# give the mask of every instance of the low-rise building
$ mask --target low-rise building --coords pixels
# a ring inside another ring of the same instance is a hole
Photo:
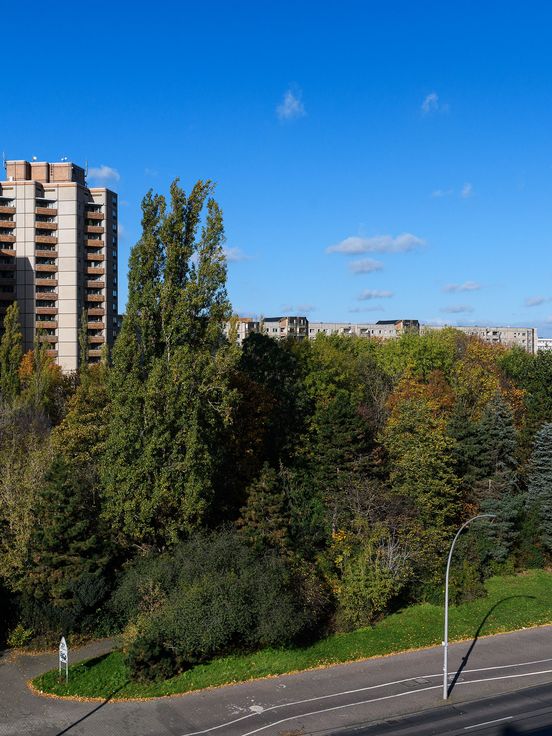
[[[532,354],[536,353],[538,337],[536,328],[525,327],[483,326],[467,326],[445,325],[433,326],[435,325],[423,325],[420,330],[421,334],[426,334],[429,332],[447,327],[451,327],[468,335],[476,337],[484,342],[509,347],[517,346]]]
[[[280,316],[278,317],[266,317],[260,320],[260,328],[263,333],[278,339],[283,339],[289,337],[300,339],[306,339],[308,335],[308,329],[309,325],[307,317],[301,316]]]
[[[537,352],[546,351],[552,351],[552,338],[537,338]]]

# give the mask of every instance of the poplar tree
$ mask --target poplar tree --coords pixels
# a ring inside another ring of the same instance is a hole
[[[80,327],[78,335],[79,349],[79,369],[81,373],[85,372],[88,367],[89,353],[88,330],[88,311],[84,308],[81,313]]]
[[[19,369],[22,357],[22,336],[19,318],[19,309],[18,304],[15,300],[8,308],[4,320],[4,329],[0,344],[0,394],[4,402],[12,403],[20,390]]]
[[[227,345],[222,330],[231,312],[226,293],[226,262],[223,249],[224,233],[221,210],[212,197],[212,182],[198,182],[188,197],[176,181],[171,185],[169,206],[163,196],[148,193],[143,202],[142,237],[131,253],[127,312],[114,349],[109,385],[112,412],[103,471],[107,514],[126,544],[163,547],[203,524],[213,499],[213,481],[220,452],[217,441],[229,413],[230,401],[229,376],[235,350]]]

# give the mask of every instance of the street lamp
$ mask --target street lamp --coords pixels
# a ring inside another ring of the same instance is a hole
[[[449,595],[449,573],[451,560],[455,543],[463,530],[472,522],[478,519],[485,518],[495,518],[496,514],[480,514],[468,520],[460,527],[455,536],[451,545],[448,557],[446,572],[445,595],[444,635],[444,639],[442,643],[444,650],[443,683],[443,699],[448,700],[448,617]]]

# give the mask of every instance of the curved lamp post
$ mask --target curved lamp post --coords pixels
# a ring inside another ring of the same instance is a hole
[[[448,700],[448,618],[449,596],[449,579],[450,565],[455,544],[462,531],[471,523],[477,519],[486,518],[495,518],[496,514],[480,514],[468,520],[460,527],[455,536],[451,545],[448,557],[446,572],[445,595],[444,635],[444,639],[442,643],[444,650],[443,683],[443,699]]]

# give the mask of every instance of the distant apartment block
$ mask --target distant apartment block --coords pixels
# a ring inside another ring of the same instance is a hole
[[[18,160],[6,161],[6,181],[0,181],[0,322],[8,305],[17,298],[20,308],[25,351],[32,349],[37,331],[48,344],[49,353],[65,371],[75,370],[79,363],[79,344],[78,337],[82,312],[86,310],[90,362],[99,362],[103,346],[113,344],[119,323],[117,304],[117,256],[118,246],[117,223],[117,194],[106,188],[90,188],[86,185],[84,169],[70,162],[53,163]]]
[[[552,338],[537,338],[537,352],[546,351],[552,351]]]
[[[309,334],[309,338],[314,339],[320,333],[328,335],[342,334],[343,335],[353,335],[383,339],[392,339],[408,332],[418,333],[419,329],[419,324],[417,320],[381,320],[375,323],[352,323],[330,322],[310,322],[308,328]]]
[[[534,354],[537,350],[538,337],[536,328],[503,327],[483,326],[458,326],[452,325],[453,329],[458,330],[468,335],[477,337],[484,342],[509,347],[517,346],[523,349],[529,353]],[[426,334],[432,331],[445,328],[442,326],[424,325],[421,329],[421,334]]]
[[[319,334],[330,335],[352,335],[383,340],[394,339],[406,334],[425,334],[445,328],[445,326],[421,325],[418,320],[409,319],[391,320],[380,320],[374,323],[330,322],[309,322],[306,317],[296,316],[292,317],[268,317],[258,321],[248,318],[235,318],[235,327],[237,334],[237,342],[241,344],[248,335],[254,332],[261,332],[272,337],[281,339],[287,337],[315,339]],[[517,346],[532,354],[539,349],[552,351],[552,339],[538,339],[536,328],[463,326],[452,326],[453,328],[471,336],[475,336],[487,343],[503,345],[508,347]],[[229,334],[229,323],[225,334]]]

